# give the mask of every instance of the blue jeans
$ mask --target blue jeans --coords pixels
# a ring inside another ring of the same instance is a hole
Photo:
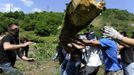
[[[124,63],[123,64],[124,75],[134,75],[134,62],[133,62],[128,65]]]
[[[65,59],[60,66],[60,75],[64,75],[63,74],[66,68],[67,62],[68,64],[68,60]]]
[[[3,72],[4,74],[11,75],[24,75],[21,73],[16,69],[12,67],[10,63],[3,63],[5,64],[0,64],[0,68]]]
[[[80,63],[79,59],[78,61],[75,61],[69,60],[66,66],[66,68],[63,74],[64,75],[79,75]]]

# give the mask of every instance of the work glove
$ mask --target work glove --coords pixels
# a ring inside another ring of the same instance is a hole
[[[106,36],[110,37],[115,39],[122,40],[122,38],[125,36],[122,35],[116,30],[112,27],[110,26],[104,26],[103,30],[104,28],[103,33],[104,31],[103,35]]]

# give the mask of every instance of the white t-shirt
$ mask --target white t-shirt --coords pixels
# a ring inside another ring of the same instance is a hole
[[[101,54],[101,50],[100,50],[96,47],[91,46],[87,46],[86,48],[87,52],[87,58],[88,56],[87,62],[87,66],[98,66],[102,65],[102,64],[101,57],[100,59],[102,52]]]
[[[102,65],[101,56],[102,55],[101,50],[94,46],[86,46],[85,50],[84,48],[83,51],[84,54],[82,58],[86,58],[85,59],[87,63],[87,66],[93,66],[94,67]],[[79,38],[82,39],[87,39],[86,36],[87,35],[80,35]],[[96,40],[96,37],[93,39],[91,40]],[[86,55],[85,53],[86,51]]]

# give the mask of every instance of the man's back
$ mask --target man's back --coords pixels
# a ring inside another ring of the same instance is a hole
[[[116,42],[113,40],[108,38],[104,38],[99,40],[100,42],[101,48],[102,46],[102,51],[105,65],[107,71],[117,71],[121,69],[121,67],[117,59],[117,52],[118,48]]]

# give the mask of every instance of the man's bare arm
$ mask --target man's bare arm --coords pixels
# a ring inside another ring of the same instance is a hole
[[[86,46],[75,43],[72,43],[73,46],[78,49],[84,49],[85,47]]]
[[[34,58],[29,58],[23,55],[21,58],[22,60],[27,61],[34,61]]]
[[[100,44],[101,43],[97,40],[82,40],[82,43],[84,43],[84,46],[83,44],[73,43],[71,44],[78,49],[84,49],[85,47],[86,46],[91,45],[95,45],[95,46]]]
[[[89,44],[94,45],[99,45],[101,43],[97,40],[83,40],[83,42],[87,45],[91,45]]]
[[[5,42],[3,45],[4,50],[11,50],[18,49],[23,47],[27,47],[26,46],[31,44],[33,42],[25,42],[27,43],[16,45],[8,43],[10,42]]]
[[[121,41],[127,44],[132,45],[134,46],[134,39],[126,37],[123,37]]]

